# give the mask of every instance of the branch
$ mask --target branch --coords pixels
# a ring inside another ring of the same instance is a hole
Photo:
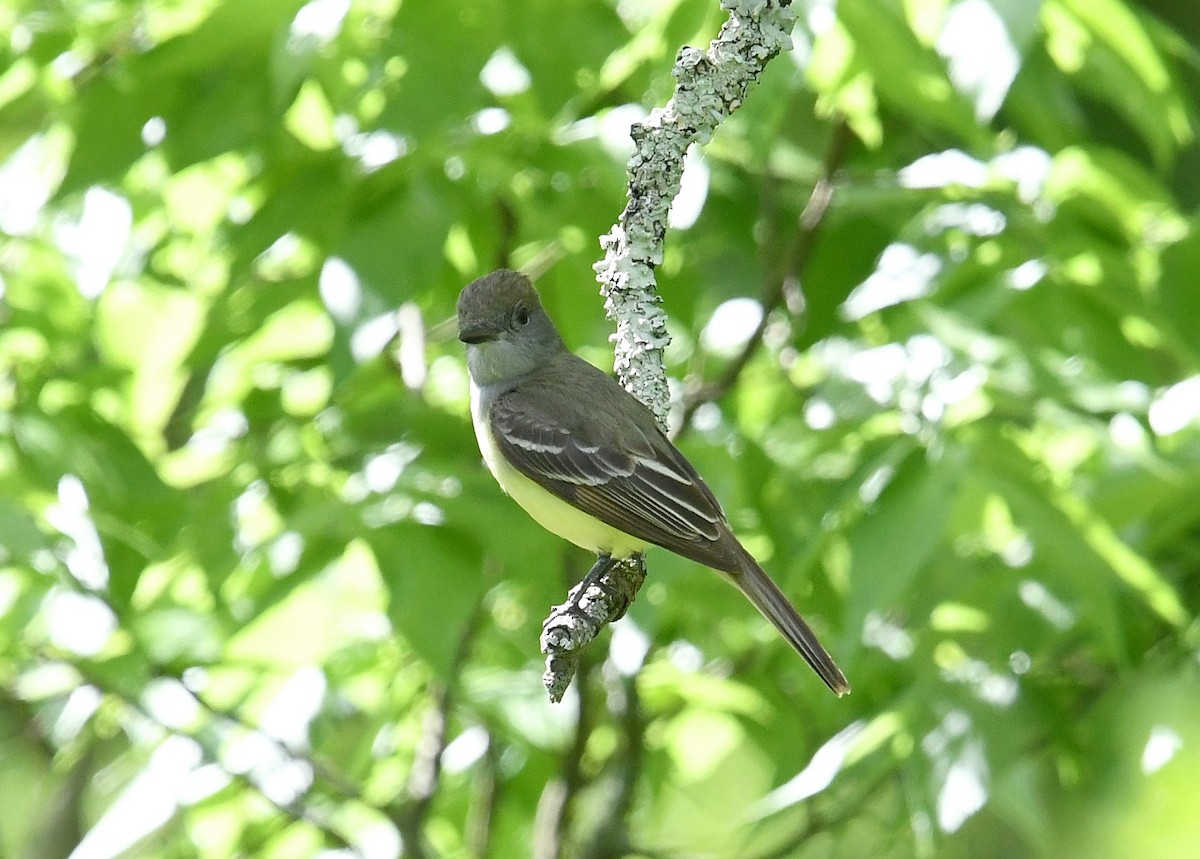
[[[487,742],[479,773],[474,782],[466,820],[464,840],[470,856],[474,859],[484,859],[489,855],[495,818],[499,807],[501,779],[501,760],[492,731],[487,731]]]
[[[834,128],[823,159],[821,171],[799,220],[799,227],[782,269],[769,275],[761,299],[762,319],[739,353],[716,379],[693,388],[684,397],[682,420],[677,436],[686,432],[697,409],[705,403],[719,399],[732,389],[745,368],[761,346],[772,312],[784,303],[790,289],[799,289],[819,233],[833,196],[833,177],[845,160],[853,135],[844,120]]]
[[[389,816],[400,833],[405,845],[405,854],[420,859],[429,855],[423,837],[426,818],[440,782],[442,755],[448,742],[448,729],[458,681],[477,632],[482,611],[482,602],[477,602],[459,639],[449,668],[448,679],[439,683],[430,683],[433,707],[427,712],[422,735],[417,746],[402,800],[399,804],[388,809]]]
[[[178,684],[178,688],[187,694],[191,701],[207,713],[214,723],[246,732],[274,749],[281,759],[289,763],[300,763],[312,771],[314,787],[319,781],[330,793],[338,795],[342,798],[356,801],[368,807],[374,807],[362,794],[357,786],[330,767],[317,757],[270,734],[236,710],[216,705],[191,688],[183,679],[182,673],[155,666],[151,675],[153,679],[171,680]],[[110,687],[96,687],[113,694],[125,694]]]
[[[442,753],[448,741],[448,726],[458,679],[478,630],[482,609],[479,602],[459,638],[448,675],[451,679],[440,684],[431,684],[433,705],[427,716],[404,793],[397,803],[382,808],[367,800],[359,787],[344,778],[317,758],[269,734],[236,711],[214,705],[184,685],[181,675],[161,669],[153,671],[154,678],[175,680],[214,722],[222,722],[252,734],[272,747],[283,763],[303,764],[313,776],[311,784],[290,801],[284,802],[272,796],[252,774],[234,771],[221,764],[220,748],[206,730],[189,731],[166,723],[142,703],[135,694],[106,683],[82,661],[71,661],[49,653],[42,655],[45,660],[66,662],[74,666],[88,684],[119,700],[133,712],[170,734],[192,740],[201,748],[206,760],[218,764],[231,779],[254,790],[279,811],[296,820],[302,820],[321,832],[332,843],[342,848],[353,849],[350,838],[339,831],[333,819],[305,801],[319,786],[342,800],[350,800],[387,816],[401,833],[407,852],[418,859],[429,854],[422,839],[425,820],[440,781]],[[0,686],[0,702],[21,700]]]
[[[646,573],[643,556],[639,555],[626,561],[613,562],[602,558],[583,580],[570,589],[566,603],[553,607],[544,624],[539,644],[547,662],[542,682],[552,702],[559,702],[576,672],[584,649],[606,625],[621,618],[633,601],[645,578]]]
[[[539,800],[534,819],[531,852],[532,859],[560,859],[563,855],[567,837],[571,826],[575,800],[586,783],[582,761],[595,724],[593,695],[589,690],[588,675],[596,663],[589,659],[585,664],[579,687],[579,707],[571,749],[561,758],[561,772],[546,784]]]
[[[618,718],[622,736],[622,745],[612,765],[609,776],[614,785],[608,800],[598,817],[600,824],[587,838],[587,846],[582,852],[583,859],[618,859],[629,854],[650,855],[644,848],[632,846],[629,836],[629,819],[634,806],[635,791],[642,772],[646,723],[642,708],[635,674],[613,677],[613,687],[609,697],[609,707]]]
[[[190,731],[167,723],[141,702],[136,694],[122,690],[106,682],[84,661],[69,661],[47,652],[40,655],[45,662],[62,662],[70,665],[79,672],[84,681],[101,692],[120,702],[124,709],[151,724],[166,734],[190,740],[200,749],[204,762],[216,764],[232,781],[250,789],[287,818],[304,822],[322,834],[329,843],[344,849],[353,849],[350,837],[342,833],[331,816],[305,801],[315,782],[290,801],[282,801],[249,772],[235,771],[223,763],[219,741],[205,730]],[[268,737],[276,748],[284,752],[284,763],[302,762],[313,769],[312,762],[292,753],[280,742]],[[268,736],[259,731],[260,736]]]
[[[837,811],[833,813],[825,813],[816,804],[817,797],[813,797],[804,823],[784,841],[760,855],[756,859],[786,859],[793,856],[813,838],[822,833],[831,831],[844,824],[862,811],[863,806],[876,797],[887,783],[899,779],[896,771],[884,771],[868,781],[864,788],[852,799],[843,799],[836,802]]]
[[[706,51],[685,46],[678,54],[673,73],[676,82],[672,99],[630,130],[636,149],[628,164],[628,203],[617,224],[601,240],[605,258],[594,266],[609,318],[616,322],[614,365],[620,382],[653,412],[664,429],[670,401],[661,352],[667,344],[666,317],[659,305],[653,269],[661,262],[669,208],[679,189],[685,155],[691,143],[706,143],[723,120],[739,107],[769,61],[789,46],[794,17],[788,0],[722,0],[729,17]],[[579,652],[605,625],[624,614],[645,577],[644,561],[640,557],[617,564],[589,587],[579,588],[546,620],[541,643],[548,667],[543,681],[552,700],[559,700],[578,664]],[[579,611],[584,601],[596,603],[586,613]]]

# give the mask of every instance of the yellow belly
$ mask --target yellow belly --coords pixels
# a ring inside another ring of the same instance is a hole
[[[518,503],[533,519],[550,532],[576,545],[597,553],[609,554],[617,558],[624,558],[643,551],[647,543],[612,527],[562,500],[521,473],[506,460],[497,448],[487,421],[480,412],[478,392],[473,382],[471,388],[472,417],[478,444],[486,465],[504,491]]]

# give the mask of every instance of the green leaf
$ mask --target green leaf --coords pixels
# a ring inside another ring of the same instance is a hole
[[[924,565],[943,542],[944,530],[952,512],[966,460],[964,453],[951,448],[942,459],[930,461],[922,450],[913,451],[900,461],[878,498],[846,534],[850,553],[850,579],[853,588],[847,607],[845,650],[850,648],[850,636],[858,637],[869,612],[888,614],[904,601],[906,592]]]
[[[399,67],[398,80],[381,117],[382,125],[404,134],[417,134],[426,139],[435,139],[455,128],[462,128],[471,114],[491,104],[492,98],[480,81],[480,73],[494,50],[502,44],[502,29],[496,25],[506,18],[505,8],[492,0],[454,5],[452,14],[441,0],[410,0],[402,4],[391,28],[391,38],[384,50]]]
[[[845,99],[867,105],[875,92],[891,109],[908,112],[970,144],[982,144],[987,137],[975,120],[973,108],[951,84],[941,60],[934,51],[920,44],[905,19],[898,3],[891,0],[845,0],[837,5],[838,20],[844,25],[849,36],[853,60],[840,74]],[[861,134],[865,131],[861,126],[855,129]]]
[[[412,523],[399,524],[377,529],[366,535],[389,595],[388,613],[400,635],[440,676],[449,677],[467,623],[477,610],[483,587],[483,555],[472,539],[460,531],[446,527],[423,526]]]
[[[1077,85],[1091,96],[1108,102],[1144,139],[1159,167],[1168,165],[1178,150],[1194,139],[1193,119],[1172,80],[1171,72],[1153,39],[1134,10],[1117,0],[1048,0],[1042,19],[1047,32],[1047,49],[1063,71],[1073,75]]]

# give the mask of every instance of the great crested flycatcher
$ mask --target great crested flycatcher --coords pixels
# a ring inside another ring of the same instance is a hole
[[[462,290],[457,303],[459,339],[467,345],[473,423],[484,461],[504,491],[550,532],[599,555],[598,567],[640,553],[652,543],[718,571],[740,589],[839,697],[851,691],[847,680],[805,621],[734,535],[716,498],[687,460],[659,429],[652,413],[609,376],[568,351],[529,279],[516,271],[500,270],[473,281]]]

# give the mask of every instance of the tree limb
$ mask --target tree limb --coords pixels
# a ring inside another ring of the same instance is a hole
[[[879,793],[888,782],[896,781],[898,777],[895,772],[883,772],[870,779],[853,799],[840,799],[836,804],[837,811],[831,813],[827,812],[817,804],[809,803],[808,812],[802,825],[781,843],[759,855],[756,859],[786,859],[793,856],[813,838],[822,833],[834,830],[859,814],[864,804]]]
[[[853,135],[844,120],[835,127],[825,152],[820,173],[799,220],[799,226],[783,265],[778,271],[770,272],[761,297],[762,317],[757,327],[740,351],[717,378],[693,388],[684,395],[682,422],[676,436],[686,433],[698,408],[703,404],[720,398],[730,391],[761,345],[773,311],[785,302],[790,287],[797,288],[802,279],[833,196],[833,177],[844,161]]]
[[[315,781],[289,801],[281,800],[250,772],[235,770],[222,763],[220,740],[205,730],[190,731],[165,722],[140,700],[138,694],[118,688],[106,682],[83,661],[68,662],[80,673],[86,683],[119,702],[126,712],[151,724],[166,735],[178,737],[194,742],[200,750],[205,762],[216,764],[229,779],[250,789],[288,819],[302,821],[321,833],[329,843],[344,849],[353,849],[350,837],[343,833],[327,811],[307,801]],[[312,762],[297,754],[293,754],[284,744],[257,730],[258,735],[267,738],[275,748],[283,753],[283,761],[289,763],[302,762],[313,772]],[[46,652],[42,658],[47,662],[62,662],[66,660]],[[350,797],[368,805],[355,790]]]
[[[388,809],[389,815],[404,840],[406,855],[421,859],[429,854],[424,841],[424,826],[430,808],[440,782],[442,755],[449,741],[449,723],[461,670],[467,659],[478,628],[482,611],[482,603],[477,603],[458,641],[452,660],[447,680],[431,684],[432,708],[428,711],[401,802]]]
[[[642,772],[646,723],[634,674],[613,677],[608,698],[610,710],[617,716],[622,736],[622,744],[609,767],[608,777],[612,785],[605,807],[597,817],[600,823],[587,839],[587,845],[581,853],[582,859],[618,859],[629,854],[648,855],[645,850],[630,844],[629,819],[634,806],[635,791]]]
[[[628,164],[628,202],[616,225],[600,241],[606,255],[595,267],[609,318],[616,322],[614,364],[619,381],[654,413],[665,429],[670,399],[661,355],[668,341],[665,314],[659,305],[653,269],[661,262],[669,208],[679,189],[685,154],[692,143],[705,144],[723,120],[739,107],[769,61],[789,46],[794,19],[789,0],[722,0],[729,15],[718,37],[703,51],[687,46],[679,52],[673,72],[676,83],[671,100],[630,130],[636,148]],[[544,683],[552,702],[560,699],[576,669],[580,651],[608,623],[624,614],[645,577],[644,561],[639,557],[616,565],[591,586],[574,590],[564,605],[555,608],[544,627],[541,647],[548,663]],[[591,608],[585,613],[578,610],[586,600]]]
[[[561,859],[572,822],[575,799],[586,784],[582,761],[596,722],[593,693],[589,691],[588,675],[595,666],[595,661],[589,658],[583,665],[578,697],[579,707],[571,747],[561,760],[561,772],[546,784],[540,797],[534,819],[531,855],[535,859]]]
[[[483,859],[489,854],[494,824],[501,794],[501,763],[495,736],[488,730],[487,743],[479,771],[474,781],[465,827],[465,840],[469,854],[474,859]]]

